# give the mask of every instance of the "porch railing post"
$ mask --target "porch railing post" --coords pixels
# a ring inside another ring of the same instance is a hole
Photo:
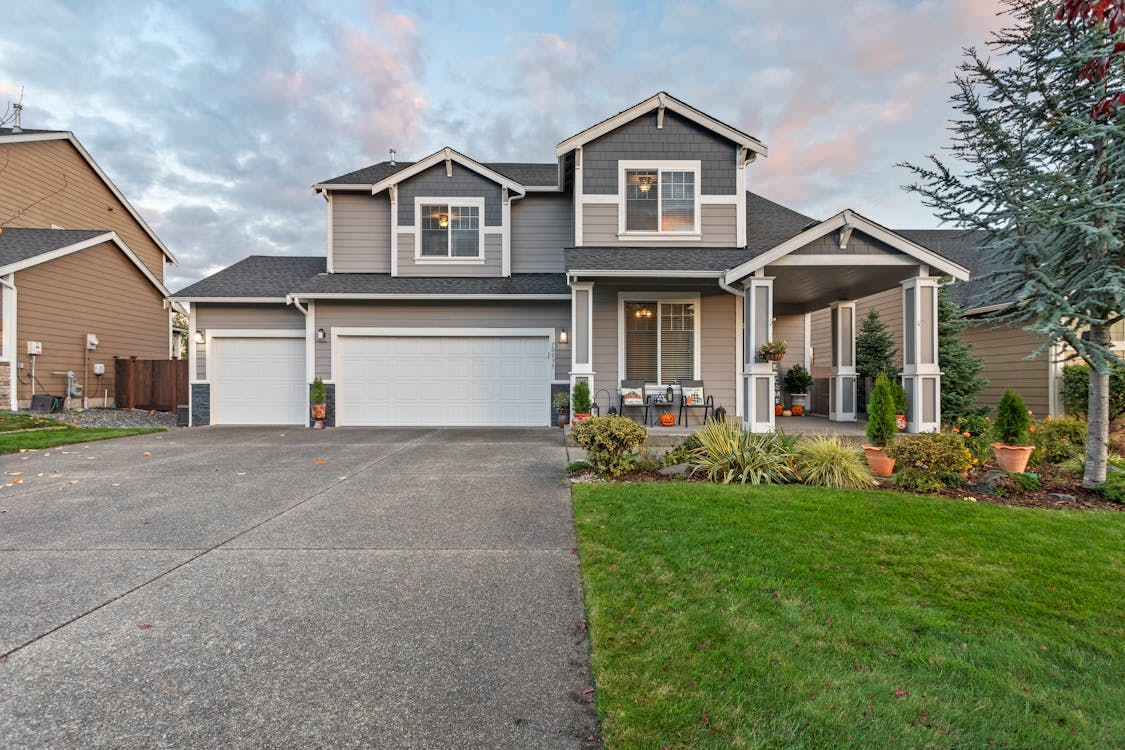
[[[938,361],[938,340],[937,305],[939,278],[921,275],[903,281],[903,366],[902,379],[907,398],[907,432],[935,432],[941,429],[941,374]]]
[[[773,338],[773,277],[752,276],[745,285],[743,310],[744,362],[743,368],[742,399],[744,407],[744,427],[753,432],[772,432],[775,428],[774,396],[776,375],[773,364],[757,353],[760,347]]]
[[[839,301],[831,304],[832,350],[832,364],[830,378],[830,392],[829,419],[835,421],[857,421],[856,393],[857,387],[856,354],[855,301]]]
[[[571,367],[569,375],[571,393],[578,380],[586,380],[590,387],[591,394],[595,393],[592,357],[592,337],[594,284],[590,282],[573,282],[571,286],[571,332],[570,336],[571,358]],[[617,387],[615,382],[613,389]]]

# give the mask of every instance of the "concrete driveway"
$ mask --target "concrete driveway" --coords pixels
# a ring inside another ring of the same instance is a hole
[[[6,486],[0,494],[0,655],[0,746],[18,748],[228,748],[576,748],[588,746],[596,731],[579,577],[560,435],[548,430],[410,430],[205,428],[80,445],[0,458]]]

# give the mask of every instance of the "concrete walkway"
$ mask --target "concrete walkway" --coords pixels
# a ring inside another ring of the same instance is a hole
[[[0,457],[5,486],[0,495],[0,746],[27,748],[266,748],[580,748],[596,733],[586,639],[568,489],[560,476],[564,460],[559,430],[338,430],[204,428]]]

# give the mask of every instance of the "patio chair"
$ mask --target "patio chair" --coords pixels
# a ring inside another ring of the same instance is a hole
[[[675,409],[678,395],[680,391],[679,386],[665,385],[657,383],[645,383],[643,392],[648,409],[653,415],[653,425],[658,420],[662,414]],[[650,426],[648,421],[646,415],[646,426]]]
[[[620,380],[618,414],[625,416],[625,408],[644,409],[643,424],[647,425],[648,421],[649,405],[644,393],[644,381],[637,379]]]
[[[705,395],[704,380],[680,380],[681,391],[678,424],[683,425],[691,409],[703,409],[703,423],[714,416],[714,400],[712,395]]]

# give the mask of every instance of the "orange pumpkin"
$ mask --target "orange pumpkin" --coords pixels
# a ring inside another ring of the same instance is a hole
[[[804,407],[799,405],[794,405],[791,410],[793,416],[803,416],[804,412]]]
[[[775,404],[775,416],[782,416],[784,409],[783,404]]]
[[[673,426],[676,422],[674,415],[670,413],[665,413],[661,415],[659,420],[661,425],[666,426]]]

